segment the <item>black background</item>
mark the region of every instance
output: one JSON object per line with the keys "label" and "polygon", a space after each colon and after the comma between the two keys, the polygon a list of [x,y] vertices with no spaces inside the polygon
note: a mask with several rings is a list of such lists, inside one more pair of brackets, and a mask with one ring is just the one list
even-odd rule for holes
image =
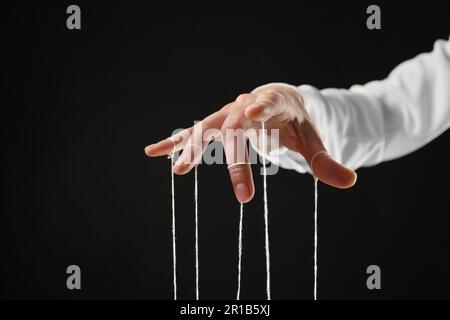
{"label": "black background", "polygon": [[[113,298],[172,299],[170,179],[170,162],[166,159],[147,159],[143,152],[144,146],[169,135],[176,128],[187,127],[235,98],[238,94],[272,81],[328,87],[344,87],[385,77],[398,63],[430,49],[437,38],[447,39],[450,33],[447,2],[377,2],[382,8],[382,30],[369,31],[366,27],[368,1],[301,2],[261,4],[160,4],[128,2],[122,4],[77,2],[82,11],[82,31],[68,31],[66,24],[68,1],[55,6],[43,3],[9,5],[2,8],[2,78],[2,139],[0,245],[0,298]],[[319,201],[319,299],[350,299],[449,298],[450,240],[448,147],[450,136],[448,132],[412,155],[371,168],[360,169],[358,183],[352,190],[341,191],[320,184]],[[311,177],[282,169],[277,175],[268,177],[272,263],[272,294],[274,299],[313,299],[313,185]],[[234,299],[236,286],[238,207],[224,166],[199,166],[201,294],[202,299]],[[264,240],[262,181],[255,168],[256,197],[246,206],[242,298],[265,299]],[[176,179],[179,298],[194,299],[194,266],[193,173]],[[66,290],[66,266],[77,263],[82,268],[82,291]],[[375,263],[382,269],[382,291],[367,290],[365,269]]]}

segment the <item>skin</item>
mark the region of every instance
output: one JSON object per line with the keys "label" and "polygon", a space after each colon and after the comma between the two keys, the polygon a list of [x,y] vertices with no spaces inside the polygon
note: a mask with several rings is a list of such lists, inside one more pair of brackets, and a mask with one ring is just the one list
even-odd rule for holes
{"label": "skin", "polygon": [[[204,119],[193,127],[186,129],[171,137],[145,147],[145,154],[150,157],[167,156],[178,150],[183,150],[182,154],[174,165],[173,170],[175,174],[182,175],[188,173],[195,165],[197,161],[187,161],[189,156],[196,160],[201,156],[201,152],[194,152],[195,150],[199,151],[200,145],[203,152],[209,141],[195,138],[201,123],[202,134],[209,130],[215,130],[223,135],[213,134],[205,140],[220,139],[224,146],[227,163],[232,165],[228,168],[232,184],[237,200],[242,203],[246,203],[252,199],[255,189],[250,164],[237,164],[233,150],[228,142],[229,129],[259,129],[263,120],[267,130],[274,129],[279,129],[279,145],[302,154],[311,168],[311,160],[315,158],[311,170],[320,181],[333,187],[344,189],[351,187],[355,184],[357,176],[355,172],[332,159],[330,155],[322,151],[326,151],[318,131],[306,110],[302,98],[297,91],[287,86],[272,85],[263,87],[255,92],[239,95],[235,100]],[[233,140],[237,143],[245,144],[245,138]]]}

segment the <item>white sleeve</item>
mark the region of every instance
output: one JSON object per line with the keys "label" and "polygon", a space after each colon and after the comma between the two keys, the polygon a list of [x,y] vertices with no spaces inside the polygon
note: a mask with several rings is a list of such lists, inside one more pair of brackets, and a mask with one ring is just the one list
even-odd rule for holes
{"label": "white sleeve", "polygon": [[[361,85],[356,85],[347,90],[341,89],[329,89],[321,90],[305,85],[296,88],[304,99],[306,108],[316,125],[327,149],[334,159],[353,169],[372,165],[403,156],[420,148],[444,132],[450,125],[450,41],[439,40],[435,44],[433,52],[422,54],[397,66],[386,79]],[[268,155],[269,160],[282,167],[302,172],[309,172],[309,168],[302,156],[290,150],[281,149]]]}

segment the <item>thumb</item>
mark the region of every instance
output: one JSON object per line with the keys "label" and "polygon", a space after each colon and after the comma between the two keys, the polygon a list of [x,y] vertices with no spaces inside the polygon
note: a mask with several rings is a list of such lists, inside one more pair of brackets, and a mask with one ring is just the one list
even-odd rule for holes
{"label": "thumb", "polygon": [[312,122],[308,117],[301,123],[295,122],[294,127],[298,137],[298,150],[304,157],[308,163],[314,176],[324,183],[334,187],[343,189],[352,187],[356,183],[357,177],[356,173],[333,159],[327,151],[317,130]]}
{"label": "thumb", "polygon": [[343,189],[352,187],[356,183],[357,177],[356,173],[352,170],[344,166],[333,159],[325,150],[321,150],[313,155],[309,163],[312,173],[316,177],[321,181],[329,185],[334,187]]}

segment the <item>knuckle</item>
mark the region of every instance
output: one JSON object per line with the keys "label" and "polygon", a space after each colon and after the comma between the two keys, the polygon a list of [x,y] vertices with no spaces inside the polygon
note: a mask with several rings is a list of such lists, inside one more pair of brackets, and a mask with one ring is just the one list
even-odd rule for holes
{"label": "knuckle", "polygon": [[234,100],[238,103],[244,102],[246,100],[250,97],[250,94],[246,93],[245,93],[238,95],[236,99]]}
{"label": "knuckle", "polygon": [[234,104],[233,102],[231,103],[229,103],[222,107],[220,111],[225,112],[229,112],[232,108]]}
{"label": "knuckle", "polygon": [[225,121],[222,125],[221,130],[222,132],[226,132],[228,130],[237,130],[242,128],[242,127],[239,121],[235,120],[230,120],[232,121]]}
{"label": "knuckle", "polygon": [[268,95],[277,93],[277,90],[273,88],[268,88],[270,89],[267,89],[263,92]]}
{"label": "knuckle", "polygon": [[232,180],[233,181],[241,181],[246,180],[248,176],[245,164],[238,164],[240,165],[236,165],[229,168],[229,173]]}
{"label": "knuckle", "polygon": [[271,91],[266,93],[266,98],[272,102],[272,103],[276,103],[280,100],[281,96],[280,92],[279,92],[275,90]]}
{"label": "knuckle", "polygon": [[184,143],[188,141],[190,139],[191,133],[189,130],[186,129],[172,136],[172,140],[177,144],[180,143]]}

